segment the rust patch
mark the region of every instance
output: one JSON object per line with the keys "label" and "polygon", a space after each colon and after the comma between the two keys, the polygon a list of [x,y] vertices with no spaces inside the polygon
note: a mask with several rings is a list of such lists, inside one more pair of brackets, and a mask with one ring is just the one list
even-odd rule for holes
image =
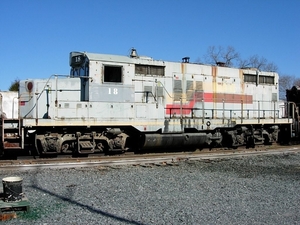
{"label": "rust patch", "polygon": [[212,76],[215,77],[216,77],[217,73],[217,67],[216,66],[212,66]]}
{"label": "rust patch", "polygon": [[245,86],[244,79],[243,70],[241,69],[239,69],[239,75],[240,79],[241,83],[240,81],[241,85],[241,93],[245,93]]}
{"label": "rust patch", "polygon": [[18,137],[18,134],[16,133],[4,133],[4,137]]}
{"label": "rust patch", "polygon": [[184,74],[185,74],[185,63],[181,63],[181,73]]}
{"label": "rust patch", "polygon": [[17,216],[16,212],[3,212],[1,213],[0,214],[0,221],[5,221],[17,218]]}
{"label": "rust patch", "polygon": [[4,142],[4,148],[15,148],[13,147],[19,148],[20,147],[19,143]]}

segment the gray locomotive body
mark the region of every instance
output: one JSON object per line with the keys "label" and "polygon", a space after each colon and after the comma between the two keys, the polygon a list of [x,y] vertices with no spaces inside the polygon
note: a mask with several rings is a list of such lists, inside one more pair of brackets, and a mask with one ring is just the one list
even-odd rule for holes
{"label": "gray locomotive body", "polygon": [[58,154],[62,153],[83,154],[98,152],[121,151],[155,148],[174,148],[183,147],[201,148],[205,146],[215,146],[236,147],[242,145],[254,146],[259,143],[267,144],[295,136],[293,132],[294,120],[293,116],[285,116],[280,106],[278,96],[278,74],[273,72],[264,72],[253,69],[241,69],[189,63],[189,58],[183,58],[183,62],[168,62],[147,57],[138,57],[134,48],[130,56],[107,55],[82,52],[70,52],[71,73],[67,76],[53,75],[47,79],[35,79],[21,80],[19,84],[18,103],[18,117],[12,118],[2,117],[1,148],[2,152],[16,149],[33,151],[37,154]]}

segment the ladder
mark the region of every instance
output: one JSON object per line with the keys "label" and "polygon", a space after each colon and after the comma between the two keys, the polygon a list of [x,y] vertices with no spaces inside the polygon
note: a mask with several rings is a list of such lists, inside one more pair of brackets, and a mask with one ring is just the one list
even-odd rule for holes
{"label": "ladder", "polygon": [[21,149],[23,148],[22,139],[22,133],[21,135],[22,130],[20,125],[21,123],[19,119],[10,119],[2,118],[0,121],[1,135],[1,143],[3,150],[16,149]]}

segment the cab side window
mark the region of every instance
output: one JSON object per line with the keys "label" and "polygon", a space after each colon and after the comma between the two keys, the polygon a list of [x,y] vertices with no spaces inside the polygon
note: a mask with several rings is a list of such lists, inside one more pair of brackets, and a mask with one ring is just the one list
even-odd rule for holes
{"label": "cab side window", "polygon": [[121,83],[122,81],[122,67],[118,66],[104,66],[104,82],[114,82]]}

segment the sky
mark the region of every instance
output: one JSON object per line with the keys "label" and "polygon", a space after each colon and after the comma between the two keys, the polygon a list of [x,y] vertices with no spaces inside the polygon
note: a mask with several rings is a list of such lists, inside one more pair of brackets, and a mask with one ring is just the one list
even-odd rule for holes
{"label": "sky", "polygon": [[64,75],[69,74],[69,52],[74,51],[82,51],[107,54],[129,55],[131,48],[136,48],[139,55],[148,56],[158,60],[173,61],[181,61],[182,57],[190,56],[190,62],[195,62],[203,57],[210,46],[233,47],[244,60],[256,54],[277,65],[279,74],[300,78],[299,68],[300,64],[300,0],[187,0],[183,1],[171,0],[108,0],[84,0],[12,0],[8,1],[0,1],[0,69],[0,90],[4,91],[9,89],[10,85],[16,80],[47,78],[54,74]]}

